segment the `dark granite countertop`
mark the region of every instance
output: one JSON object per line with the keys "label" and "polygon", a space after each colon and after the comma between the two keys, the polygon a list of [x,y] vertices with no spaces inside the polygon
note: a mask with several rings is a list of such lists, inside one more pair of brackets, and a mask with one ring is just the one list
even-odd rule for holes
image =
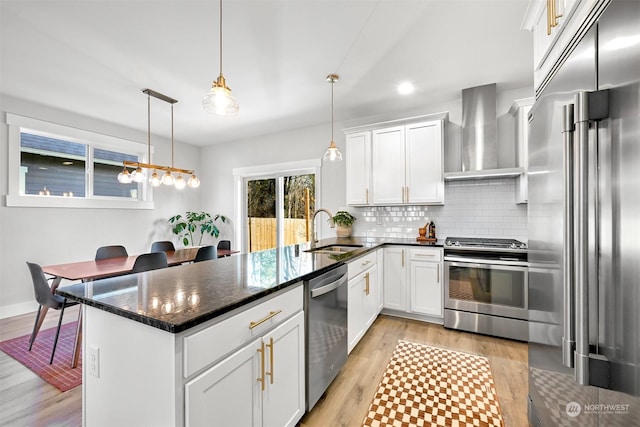
{"label": "dark granite countertop", "polygon": [[432,243],[418,242],[414,239],[401,239],[353,237],[325,239],[318,243],[317,248],[334,244],[345,245],[363,245],[348,254],[338,255],[305,252],[309,247],[308,243],[234,256],[208,261],[66,286],[58,288],[57,293],[70,299],[173,333],[181,332],[282,289],[313,277],[368,253],[383,245],[405,245],[443,247],[443,241]]}

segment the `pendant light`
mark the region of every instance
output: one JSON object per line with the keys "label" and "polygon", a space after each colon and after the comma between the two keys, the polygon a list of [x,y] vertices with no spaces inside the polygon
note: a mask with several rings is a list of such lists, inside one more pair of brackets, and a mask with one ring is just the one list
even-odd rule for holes
{"label": "pendant light", "polygon": [[[182,189],[187,185],[192,188],[196,188],[200,186],[200,181],[195,174],[193,170],[180,169],[174,167],[174,110],[173,105],[179,101],[149,89],[142,90],[148,97],[148,155],[149,162],[151,158],[151,145],[150,141],[151,137],[150,122],[150,97],[152,96],[171,104],[171,166],[164,166],[146,163],[127,161],[123,161],[123,171],[119,173],[117,178],[120,183],[128,184],[134,182],[140,183],[145,181],[145,176],[143,168],[155,170],[149,178],[149,183],[156,188],[162,184],[167,185],[172,185],[177,189]],[[189,180],[185,181],[181,174],[191,174]],[[161,177],[158,173],[158,169],[166,171]],[[132,174],[127,168],[136,168]],[[177,179],[172,173],[178,173]]]}
{"label": "pendant light", "polygon": [[334,84],[339,80],[339,76],[336,74],[329,74],[326,79],[331,85],[331,141],[329,146],[323,157],[323,160],[333,162],[342,161],[342,155],[335,144],[334,139]]}
{"label": "pendant light", "polygon": [[222,41],[222,0],[220,0],[219,26],[220,34],[220,47],[219,51],[220,57],[220,73],[217,79],[212,83],[212,87],[202,100],[202,107],[204,111],[221,116],[238,116],[239,106],[237,100],[231,95],[231,90],[226,84],[222,71],[223,42]]}

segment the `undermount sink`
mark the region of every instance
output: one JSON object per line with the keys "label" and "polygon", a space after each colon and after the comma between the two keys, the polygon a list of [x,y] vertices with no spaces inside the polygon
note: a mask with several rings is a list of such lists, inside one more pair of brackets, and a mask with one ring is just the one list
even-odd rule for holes
{"label": "undermount sink", "polygon": [[363,247],[363,245],[327,245],[329,246],[318,247],[318,248],[306,250],[305,252],[338,255],[346,254]]}

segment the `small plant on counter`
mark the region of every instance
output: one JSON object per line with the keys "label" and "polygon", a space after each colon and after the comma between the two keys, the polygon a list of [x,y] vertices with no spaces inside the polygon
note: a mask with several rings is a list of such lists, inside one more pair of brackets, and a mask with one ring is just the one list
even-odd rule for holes
{"label": "small plant on counter", "polygon": [[172,225],[172,232],[180,237],[185,248],[190,245],[195,246],[194,235],[195,231],[200,231],[200,237],[198,241],[197,246],[201,245],[204,235],[209,235],[217,238],[220,232],[215,223],[219,218],[222,222],[226,222],[227,218],[223,215],[217,214],[214,216],[206,212],[187,212],[184,217],[179,214],[169,218],[168,222]]}
{"label": "small plant on counter", "polygon": [[336,225],[346,227],[352,226],[352,224],[356,221],[356,217],[355,217],[348,212],[346,211],[339,211],[333,216],[333,220]]}
{"label": "small plant on counter", "polygon": [[336,237],[350,237],[352,230],[352,226],[356,219],[353,215],[346,211],[338,211],[332,218],[336,226]]}

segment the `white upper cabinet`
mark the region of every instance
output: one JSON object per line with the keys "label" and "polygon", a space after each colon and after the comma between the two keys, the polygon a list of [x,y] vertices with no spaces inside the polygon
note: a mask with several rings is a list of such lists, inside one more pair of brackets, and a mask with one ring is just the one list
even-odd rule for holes
{"label": "white upper cabinet", "polygon": [[443,154],[444,134],[444,119],[417,122],[402,122],[393,126],[383,124],[371,125],[371,129],[353,133],[347,133],[347,205],[369,205],[444,204]]}
{"label": "white upper cabinet", "polygon": [[575,37],[589,25],[582,25],[594,22],[603,6],[609,0],[530,0],[528,8],[521,27],[533,32],[534,54],[534,87],[538,93],[551,75],[555,65],[560,59],[565,50],[569,47]]}
{"label": "white upper cabinet", "polygon": [[403,126],[374,130],[372,138],[372,166],[373,174],[372,181],[373,197],[372,202],[377,205],[396,204],[401,204],[405,202],[405,130]]}
{"label": "white upper cabinet", "polygon": [[444,204],[443,155],[443,121],[434,121],[407,125],[405,130],[406,182],[406,203],[425,203]]}
{"label": "white upper cabinet", "polygon": [[346,188],[347,205],[365,205],[369,204],[369,199],[371,159],[371,132],[365,131],[346,135],[346,162],[347,190]]}

